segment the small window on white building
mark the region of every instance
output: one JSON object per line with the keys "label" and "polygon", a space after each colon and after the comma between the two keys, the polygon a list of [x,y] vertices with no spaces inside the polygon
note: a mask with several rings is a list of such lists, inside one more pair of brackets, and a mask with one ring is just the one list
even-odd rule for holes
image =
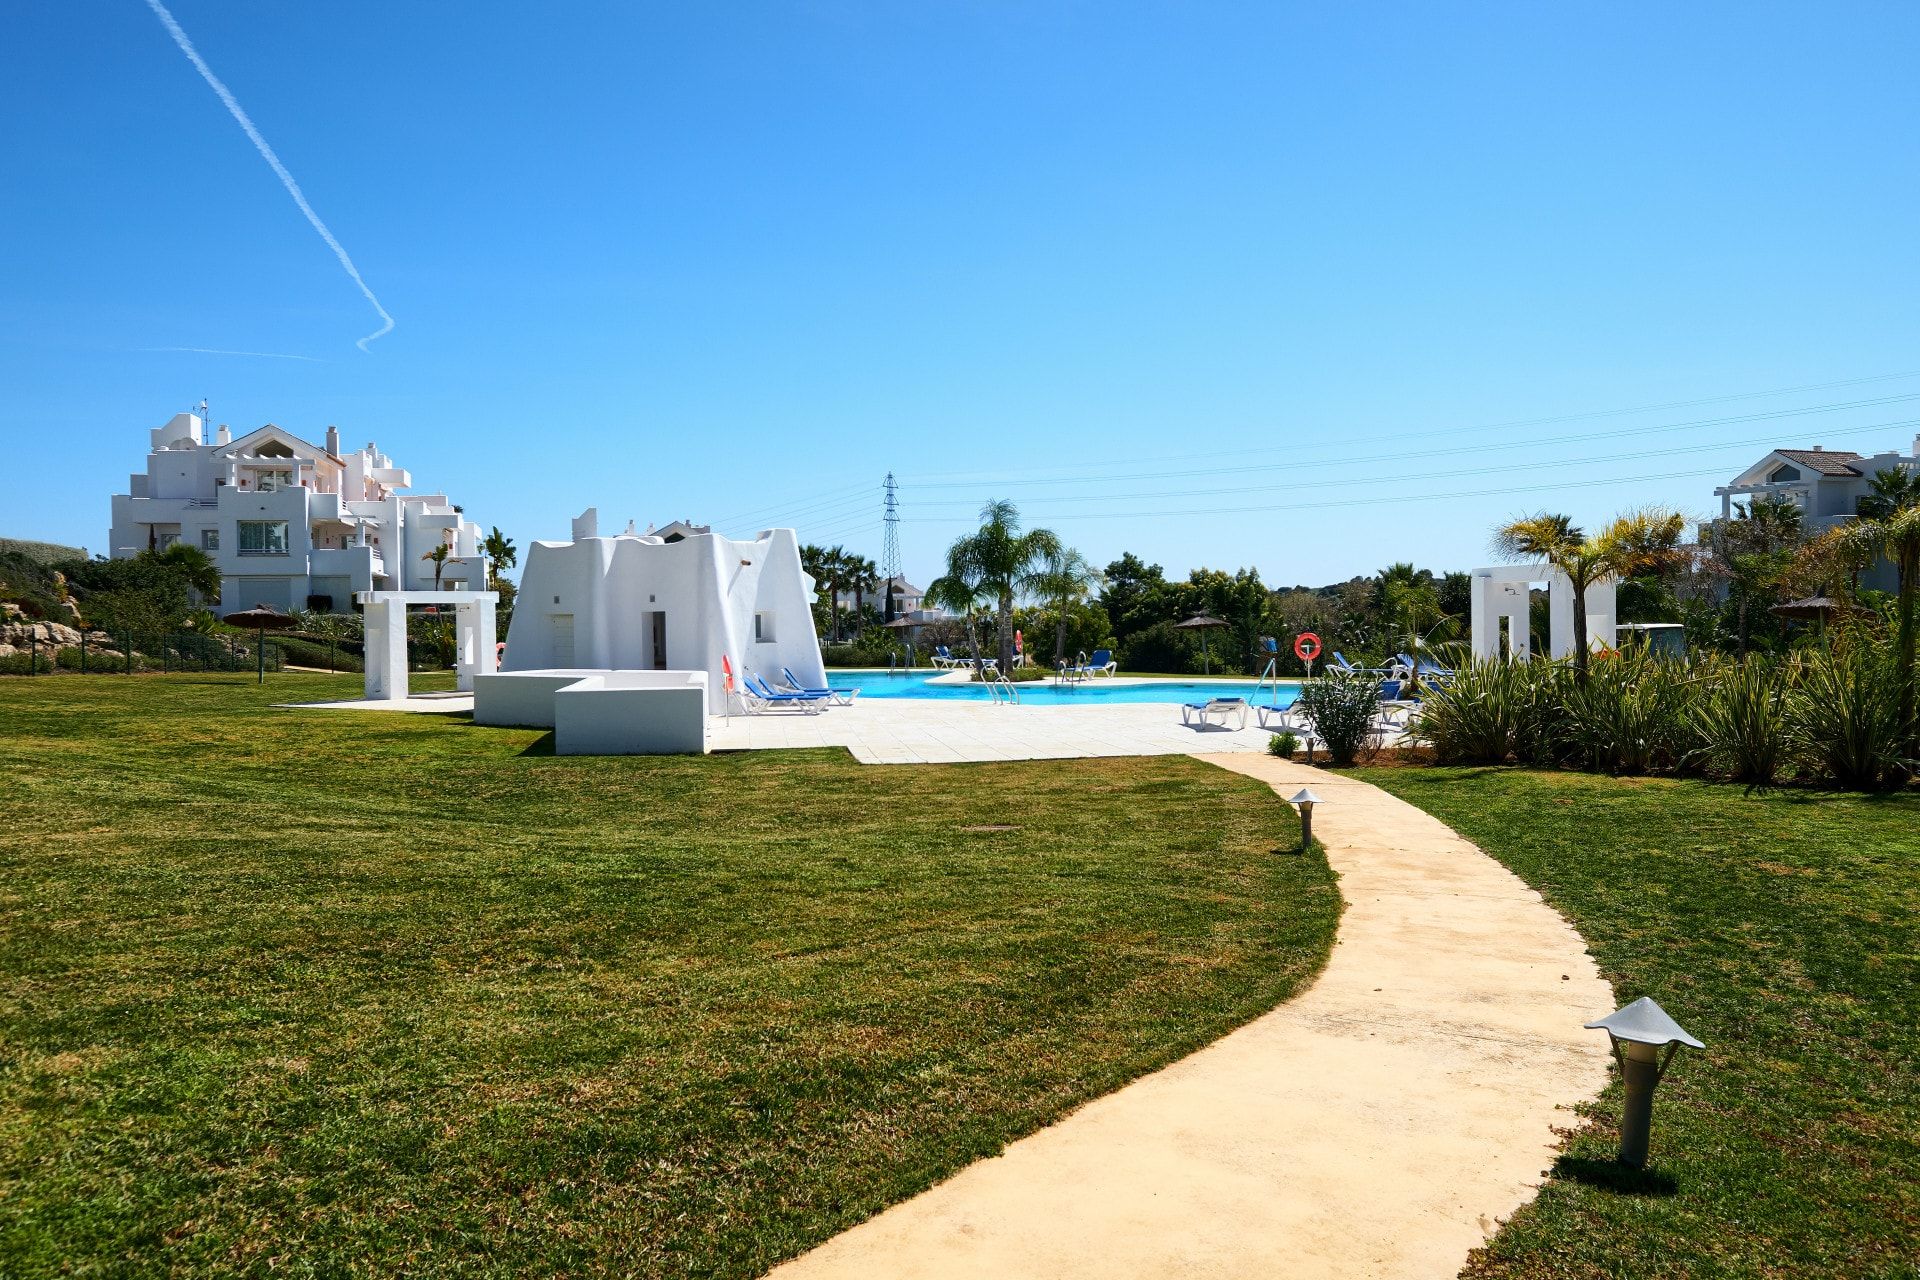
{"label": "small window on white building", "polygon": [[201,549],[208,552],[217,552],[220,548],[220,531],[216,528],[202,529],[200,536]]}
{"label": "small window on white building", "polygon": [[756,642],[769,643],[775,641],[774,615],[770,612],[757,612],[754,616],[754,638]]}
{"label": "small window on white building", "polygon": [[287,555],[289,551],[288,534],[288,521],[240,521],[237,526],[239,555],[247,556]]}

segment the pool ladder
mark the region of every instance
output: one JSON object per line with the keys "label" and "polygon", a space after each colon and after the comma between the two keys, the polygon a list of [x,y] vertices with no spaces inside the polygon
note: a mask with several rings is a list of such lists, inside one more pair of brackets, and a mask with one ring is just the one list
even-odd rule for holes
{"label": "pool ladder", "polygon": [[1017,683],[1012,681],[1005,673],[997,668],[987,668],[980,666],[977,670],[994,703],[998,706],[1003,700],[1018,705],[1020,700]]}

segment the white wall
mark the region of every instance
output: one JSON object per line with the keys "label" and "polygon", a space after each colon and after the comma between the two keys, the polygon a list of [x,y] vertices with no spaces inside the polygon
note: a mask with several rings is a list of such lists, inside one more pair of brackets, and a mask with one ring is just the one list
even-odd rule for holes
{"label": "white wall", "polygon": [[[662,663],[666,669],[706,671],[709,709],[716,714],[726,709],[722,657],[729,659],[737,680],[750,670],[777,681],[781,667],[791,667],[801,680],[816,685],[826,682],[811,615],[812,584],[800,567],[797,538],[792,530],[766,530],[752,541],[736,541],[716,535],[694,535],[670,544],[646,536],[584,537],[570,543],[536,542],[530,546],[502,668],[510,672],[551,668],[566,660],[554,647],[555,617],[570,617],[575,644],[570,667],[603,670],[646,670],[654,667],[652,614],[665,614],[666,650]],[[756,612],[769,615],[774,639],[754,642]]]}

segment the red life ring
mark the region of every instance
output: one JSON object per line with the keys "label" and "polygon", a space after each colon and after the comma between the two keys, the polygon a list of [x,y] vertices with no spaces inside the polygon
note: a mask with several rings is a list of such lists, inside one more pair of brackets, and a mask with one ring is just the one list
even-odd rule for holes
{"label": "red life ring", "polygon": [[1316,633],[1306,632],[1297,636],[1293,646],[1296,656],[1304,662],[1310,662],[1316,659],[1322,651],[1321,641]]}

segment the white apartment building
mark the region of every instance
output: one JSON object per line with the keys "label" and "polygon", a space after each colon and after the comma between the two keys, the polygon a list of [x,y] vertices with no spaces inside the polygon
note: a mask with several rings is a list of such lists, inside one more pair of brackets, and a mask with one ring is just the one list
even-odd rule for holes
{"label": "white apartment building", "polygon": [[224,577],[219,610],[231,612],[265,604],[283,610],[308,608],[347,613],[358,590],[433,590],[436,566],[426,557],[437,545],[451,548],[438,582],[446,590],[485,590],[488,578],[479,525],[465,518],[442,494],[402,494],[413,486],[411,475],[372,445],[343,453],[337,429],[328,426],[323,444],[313,444],[271,423],[235,440],[224,424],[208,442],[204,420],[183,412],[151,432],[146,472],[131,474],[128,493],[113,496],[109,556],[122,559],[184,541],[208,552]]}
{"label": "white apartment building", "polygon": [[[1827,450],[1821,447],[1774,450],[1714,492],[1721,500],[1721,520],[1732,518],[1734,502],[1746,503],[1762,497],[1790,502],[1801,510],[1803,527],[1810,534],[1819,534],[1856,517],[1860,498],[1869,493],[1872,476],[1893,468],[1920,469],[1920,437],[1915,438],[1911,455],[1890,450],[1868,457],[1852,451]],[[1862,579],[1865,586],[1891,591],[1896,580],[1891,563],[1883,560],[1869,569]]]}

